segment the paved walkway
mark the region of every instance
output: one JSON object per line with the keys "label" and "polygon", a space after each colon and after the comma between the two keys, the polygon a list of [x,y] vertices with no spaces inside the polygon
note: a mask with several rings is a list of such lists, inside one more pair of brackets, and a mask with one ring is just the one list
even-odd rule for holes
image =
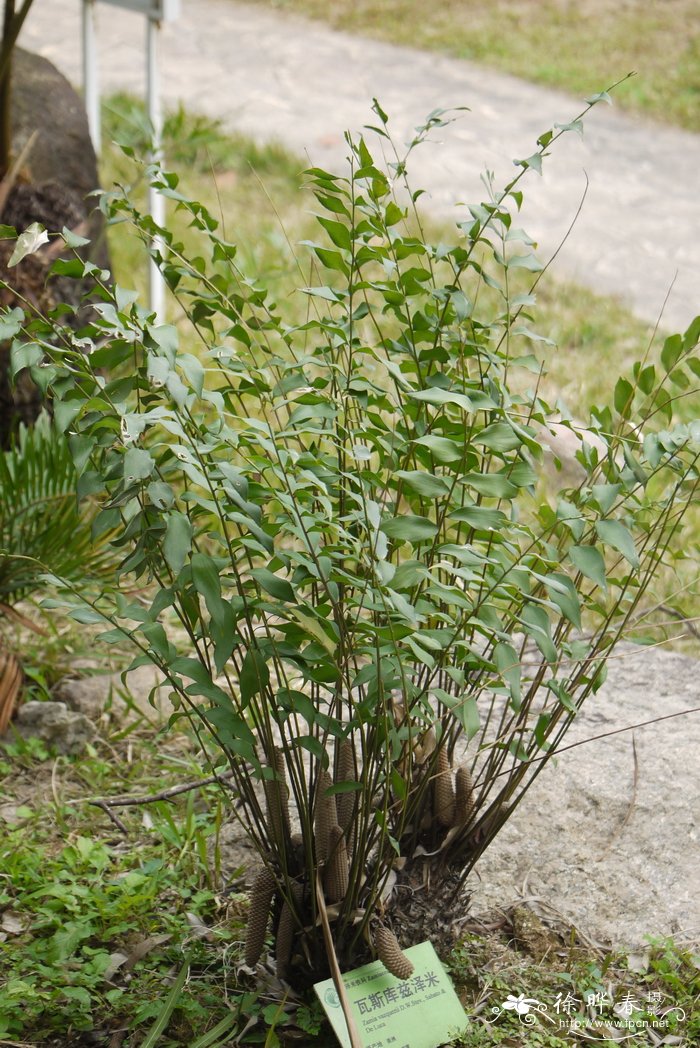
{"label": "paved walkway", "polygon": [[[371,121],[370,100],[375,94],[389,115],[400,142],[433,108],[466,105],[472,110],[418,153],[412,181],[430,191],[425,205],[444,215],[456,201],[481,200],[480,174],[486,166],[504,179],[512,175],[512,158],[532,154],[536,137],[555,121],[566,122],[581,108],[576,100],[461,61],[337,33],[267,9],[226,0],[183,0],[180,20],[165,26],[162,41],[163,92],[168,103],[184,100],[191,109],[221,118],[226,126],[265,140],[277,139],[322,165],[340,166],[345,155],[342,133]],[[700,136],[629,119],[602,105],[591,116],[583,141],[573,134],[560,143],[542,178],[531,174],[525,227],[540,243],[544,257],[556,247],[571,222],[588,176],[591,183],[582,216],[556,262],[557,271],[602,292],[618,295],[644,319],[655,320],[675,274],[675,283],[664,317],[664,327],[684,327],[700,309]],[[74,81],[80,81],[80,0],[37,0],[23,32],[22,45],[43,53]],[[99,3],[104,89],[143,89],[143,16]]]}

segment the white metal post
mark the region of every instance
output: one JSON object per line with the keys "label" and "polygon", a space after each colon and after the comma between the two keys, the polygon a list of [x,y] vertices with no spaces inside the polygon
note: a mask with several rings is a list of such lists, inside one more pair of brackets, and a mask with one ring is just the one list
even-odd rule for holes
{"label": "white metal post", "polygon": [[98,159],[101,151],[101,130],[100,97],[97,46],[96,21],[96,5],[95,0],[83,0],[82,11],[83,59],[83,82],[86,110],[90,135],[94,149]]}
{"label": "white metal post", "polygon": [[[158,47],[161,22],[150,15],[146,20],[147,24],[146,48],[147,52],[147,107],[153,135],[153,145],[152,160],[162,161],[162,145],[163,117],[159,89],[158,66]],[[157,322],[163,322],[165,315],[165,281],[155,260],[152,257],[149,261],[149,290],[150,308],[156,314]],[[165,199],[152,185],[149,189],[149,208],[151,216],[158,226],[163,227],[165,223]],[[162,254],[165,246],[162,237],[155,236],[151,247],[157,252]]]}
{"label": "white metal post", "polygon": [[[147,110],[153,133],[152,161],[161,161],[163,120],[159,89],[158,50],[161,22],[176,19],[180,10],[179,0],[102,0],[106,4],[139,12],[146,15]],[[83,78],[86,108],[90,133],[95,151],[99,156],[101,145],[100,99],[98,66],[96,0],[83,0],[82,10],[83,62]],[[165,317],[165,281],[152,257],[149,261],[149,304],[159,322]],[[164,227],[166,218],[165,199],[157,190],[149,188],[149,211],[156,225]],[[163,237],[155,236],[151,248],[162,255],[165,247]]]}

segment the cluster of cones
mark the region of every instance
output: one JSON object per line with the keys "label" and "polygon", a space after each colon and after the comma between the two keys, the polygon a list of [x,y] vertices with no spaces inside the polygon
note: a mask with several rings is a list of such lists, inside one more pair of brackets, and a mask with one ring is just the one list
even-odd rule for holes
{"label": "cluster of cones", "polygon": [[[296,933],[303,928],[306,896],[310,891],[304,841],[301,834],[292,833],[289,811],[289,788],[286,782],[283,751],[277,749],[264,781],[265,804],[268,829],[277,856],[284,856],[285,877],[275,871],[277,864],[273,853],[268,864],[259,871],[252,886],[245,944],[245,964],[253,968],[261,958],[272,916],[276,916],[274,948],[278,978],[285,979],[289,975]],[[348,894],[355,838],[359,790],[357,761],[352,743],[346,738],[336,746],[334,774],[322,767],[317,777],[314,800],[314,855],[322,880],[324,898],[328,905],[341,904]],[[462,766],[453,773],[446,750],[441,746],[434,761],[426,765],[424,774],[430,774],[432,814],[427,816],[429,821],[455,834],[473,821],[475,811],[474,790],[470,771]],[[374,952],[390,973],[402,980],[410,978],[414,967],[402,951],[395,935],[383,922],[374,919],[370,936]]]}

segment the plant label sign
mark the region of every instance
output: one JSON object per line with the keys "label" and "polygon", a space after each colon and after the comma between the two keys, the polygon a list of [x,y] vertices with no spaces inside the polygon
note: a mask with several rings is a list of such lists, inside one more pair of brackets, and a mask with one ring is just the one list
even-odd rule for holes
{"label": "plant label sign", "polygon": [[[404,951],[414,966],[414,974],[407,980],[400,980],[388,972],[380,961],[372,962],[343,975],[343,980],[364,1048],[439,1048],[467,1026],[465,1012],[431,942],[425,942]],[[343,1011],[332,978],[315,985],[314,989],[329,1019],[342,1048],[351,1048]]]}
{"label": "plant label sign", "polygon": [[105,3],[142,13],[155,21],[166,21],[176,19],[179,14],[179,0],[101,0]]}

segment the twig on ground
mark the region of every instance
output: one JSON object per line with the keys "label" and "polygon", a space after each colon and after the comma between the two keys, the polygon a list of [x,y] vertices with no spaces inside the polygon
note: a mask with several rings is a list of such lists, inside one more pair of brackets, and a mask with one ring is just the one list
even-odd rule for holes
{"label": "twig on ground", "polygon": [[99,800],[88,802],[92,805],[98,807],[105,812],[108,817],[118,830],[127,836],[129,831],[121,819],[112,811],[107,803]]}
{"label": "twig on ground", "polygon": [[203,787],[217,783],[227,785],[234,772],[230,770],[229,771],[203,779],[199,779],[165,789],[153,794],[142,796],[127,796],[112,798],[85,798],[84,803],[101,808],[122,833],[128,833],[126,826],[111,809],[119,807],[138,806],[170,799],[181,794]]}
{"label": "twig on ground", "polygon": [[636,806],[638,790],[639,767],[638,762],[638,757],[635,738],[633,734],[632,738],[633,770],[632,795],[625,814],[621,822],[612,835],[606,846],[599,855],[596,861],[600,862],[610,851],[613,845],[618,841],[629,821]]}

